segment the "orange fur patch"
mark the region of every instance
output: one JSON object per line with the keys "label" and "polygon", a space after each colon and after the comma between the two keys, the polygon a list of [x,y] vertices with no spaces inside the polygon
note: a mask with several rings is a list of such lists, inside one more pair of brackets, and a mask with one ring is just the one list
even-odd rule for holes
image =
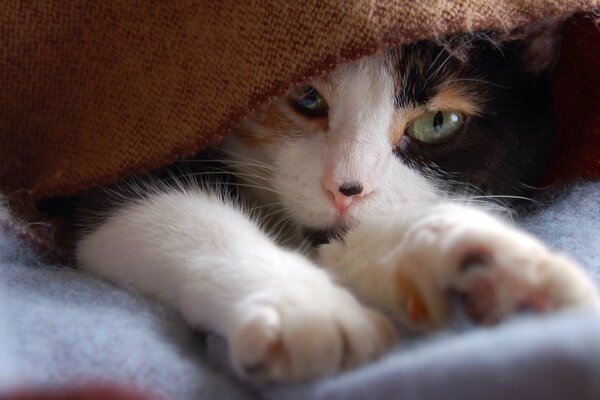
{"label": "orange fur patch", "polygon": [[394,113],[391,124],[389,134],[392,147],[397,144],[404,133],[409,123],[413,120],[421,115],[427,111],[424,107],[418,106],[413,107],[397,109]]}
{"label": "orange fur patch", "polygon": [[416,286],[398,269],[395,278],[398,289],[406,298],[404,306],[408,315],[411,320],[419,322],[429,321],[431,318],[425,302]]}
{"label": "orange fur patch", "polygon": [[476,115],[481,112],[481,99],[473,95],[460,85],[452,84],[448,84],[441,88],[435,97],[428,102],[427,107],[428,111],[448,111],[457,112],[468,115]]}
{"label": "orange fur patch", "polygon": [[268,135],[260,131],[259,127],[252,123],[244,123],[233,130],[231,133],[238,140],[245,145],[252,148],[260,147],[274,142],[276,138],[274,135]]}
{"label": "orange fur patch", "polygon": [[316,118],[310,118],[299,113],[289,104],[285,98],[280,98],[273,103],[266,109],[258,111],[243,123],[231,132],[239,141],[250,147],[256,147],[265,146],[273,143],[282,138],[289,137],[301,137],[310,135],[317,132],[324,132],[328,130],[328,117]]}
{"label": "orange fur patch", "polygon": [[267,108],[256,112],[247,120],[231,132],[240,141],[250,147],[257,147],[267,145],[276,141],[280,135],[281,132],[285,132],[293,123],[290,117],[279,109],[276,104],[272,104]]}

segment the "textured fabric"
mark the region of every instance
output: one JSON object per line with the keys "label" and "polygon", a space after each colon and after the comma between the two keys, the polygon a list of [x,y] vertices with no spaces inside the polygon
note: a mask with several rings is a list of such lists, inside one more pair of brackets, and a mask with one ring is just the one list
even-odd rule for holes
{"label": "textured fabric", "polygon": [[[135,293],[114,286],[80,271],[41,264],[13,233],[0,229],[0,398],[17,390],[44,391],[48,387],[67,389],[90,383],[132,388],[156,395],[166,395],[178,399],[248,399],[257,395],[255,389],[241,385],[229,375],[225,342],[218,337],[192,334],[183,321],[166,308]],[[363,368],[304,385],[264,388],[262,395],[272,400],[307,399],[519,399],[538,400],[567,399],[594,400],[600,398],[600,313],[569,313],[545,318],[534,317],[522,318],[491,328],[475,328],[459,324],[453,329],[430,337],[406,339],[388,356]],[[553,192],[542,200],[553,204],[544,211],[527,216],[519,223],[557,249],[566,251],[581,261],[600,285],[600,201],[600,181]]]}
{"label": "textured fabric", "polygon": [[[399,43],[455,32],[487,28],[508,29],[536,18],[593,9],[599,0],[428,0],[368,1],[312,0],[299,2],[272,0],[236,1],[169,0],[158,2],[112,0],[99,2],[49,0],[41,2],[16,0],[0,3],[0,191],[9,194],[12,207],[31,220],[39,219],[31,205],[44,196],[70,193],[144,170],[157,168],[173,160],[194,154],[199,148],[215,142],[234,124],[250,112],[295,84],[330,70],[338,64]],[[576,63],[589,60],[585,54],[571,54]]]}
{"label": "textured fabric", "polygon": [[497,400],[516,399],[539,400],[555,400],[562,399],[595,400],[600,398],[600,383],[597,378],[600,373],[600,343],[597,339],[600,332],[600,313],[576,313],[552,316],[548,318],[525,318],[513,321],[494,329],[481,329],[463,334],[452,333],[440,335],[418,343],[406,344],[404,348],[365,368],[316,383],[295,388],[278,388],[268,392],[266,397],[273,400],[349,400],[358,399],[381,400],[395,399],[410,400],[434,399],[455,400],[474,399]]}
{"label": "textured fabric", "polygon": [[41,264],[29,248],[7,231],[0,228],[0,398],[14,398],[8,394],[44,393],[51,389],[65,391],[72,394],[74,389],[99,388],[129,388],[145,395],[147,399],[155,398],[245,400],[254,398],[249,390],[245,390],[231,378],[214,370],[205,360],[203,338],[193,334],[180,318],[164,306],[141,296],[79,271],[66,267],[59,268]]}

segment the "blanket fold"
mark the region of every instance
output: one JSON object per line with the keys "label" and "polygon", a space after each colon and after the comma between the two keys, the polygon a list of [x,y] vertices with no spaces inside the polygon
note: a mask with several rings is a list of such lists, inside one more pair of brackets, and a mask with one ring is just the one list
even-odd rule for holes
{"label": "blanket fold", "polygon": [[[115,286],[78,270],[41,263],[26,244],[0,226],[0,398],[13,398],[11,393],[46,392],[50,387],[67,392],[90,383],[104,387],[124,387],[161,398],[243,400],[256,398],[258,389],[242,385],[229,374],[226,341],[213,335],[195,334],[168,308],[129,290]],[[363,399],[515,399],[542,400],[563,399],[594,400],[600,398],[600,340],[600,314],[592,312],[573,312],[542,317],[536,316],[521,317],[497,327],[466,328],[462,326],[436,335],[403,339],[394,351],[369,365],[324,379],[300,385],[262,388],[260,394],[270,400]],[[556,250],[567,251],[586,267],[591,277],[600,284],[600,239],[597,234],[600,223],[600,181],[565,188],[539,199],[552,205],[517,222],[525,229],[537,235]]]}

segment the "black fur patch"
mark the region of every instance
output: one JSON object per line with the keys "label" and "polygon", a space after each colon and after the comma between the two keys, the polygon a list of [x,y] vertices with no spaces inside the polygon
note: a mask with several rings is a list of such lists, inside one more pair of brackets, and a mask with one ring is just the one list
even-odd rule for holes
{"label": "black fur patch", "polygon": [[486,193],[505,194],[517,194],[523,192],[525,187],[536,183],[540,178],[550,157],[554,136],[550,89],[547,75],[535,75],[528,71],[523,61],[523,42],[511,42],[500,45],[487,39],[487,36],[476,36],[469,39],[459,40],[454,48],[429,41],[421,41],[390,51],[391,64],[396,77],[395,84],[395,105],[400,108],[415,105],[423,105],[437,94],[440,87],[451,81],[463,85],[465,94],[472,93],[483,110],[477,115],[468,117],[462,130],[449,141],[432,145],[419,142],[404,134],[396,152],[399,157],[409,164],[424,170],[431,170],[453,178],[441,184],[453,190],[457,190],[457,181],[474,185]]}

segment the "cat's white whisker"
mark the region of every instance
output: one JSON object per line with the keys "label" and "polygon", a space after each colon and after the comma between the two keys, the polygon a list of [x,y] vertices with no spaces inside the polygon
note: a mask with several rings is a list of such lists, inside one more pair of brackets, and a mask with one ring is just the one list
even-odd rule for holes
{"label": "cat's white whisker", "polygon": [[446,83],[472,82],[475,83],[491,86],[502,89],[507,89],[505,90],[511,89],[511,87],[504,85],[502,85],[492,81],[480,78],[457,78],[450,80],[446,81]]}
{"label": "cat's white whisker", "polygon": [[[448,62],[451,59],[456,56],[458,52],[471,44],[475,39],[475,37],[471,36],[457,47],[449,49],[447,47],[446,50],[448,53],[447,57],[444,60],[430,75],[425,78],[425,83],[427,83],[441,72]],[[431,66],[435,65],[432,62]]]}

